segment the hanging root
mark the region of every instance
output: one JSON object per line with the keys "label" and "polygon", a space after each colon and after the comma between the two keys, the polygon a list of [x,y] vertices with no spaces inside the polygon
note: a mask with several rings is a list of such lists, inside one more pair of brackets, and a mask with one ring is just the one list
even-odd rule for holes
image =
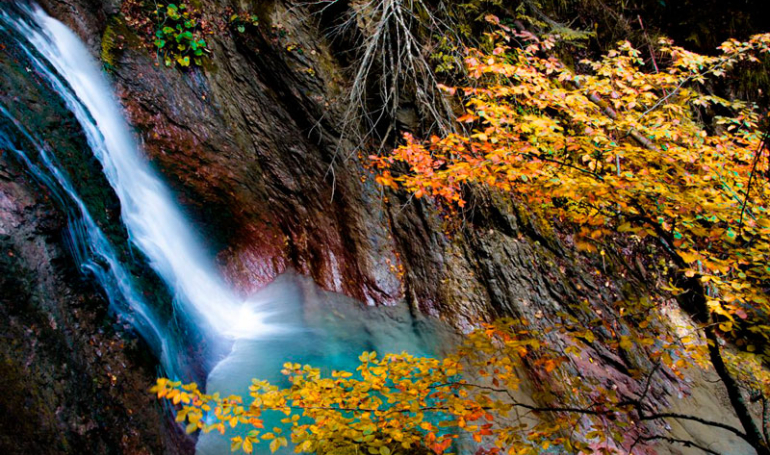
{"label": "hanging root", "polygon": [[[350,92],[346,99],[346,107],[342,120],[342,139],[350,138],[359,147],[372,140],[379,142],[379,150],[383,149],[397,129],[396,120],[398,111],[406,101],[413,102],[420,117],[428,123],[427,133],[446,134],[455,130],[451,105],[443,95],[429,60],[432,36],[450,34],[453,27],[440,19],[420,0],[370,0],[351,3],[349,16],[331,30],[331,34],[341,34],[355,27],[363,38],[356,48],[357,57],[353,70]],[[339,0],[334,0],[326,4],[325,9]],[[463,59],[457,54],[458,64]]]}

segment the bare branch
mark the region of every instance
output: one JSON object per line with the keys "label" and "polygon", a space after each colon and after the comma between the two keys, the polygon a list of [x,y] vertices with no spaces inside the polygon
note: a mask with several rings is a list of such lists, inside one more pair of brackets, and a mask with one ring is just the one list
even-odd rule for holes
{"label": "bare branch", "polygon": [[628,455],[632,455],[634,449],[639,442],[647,442],[655,440],[662,440],[671,444],[680,444],[687,448],[691,447],[696,448],[710,455],[721,455],[720,453],[698,444],[693,441],[680,439],[664,436],[639,436],[630,447],[628,451]]}

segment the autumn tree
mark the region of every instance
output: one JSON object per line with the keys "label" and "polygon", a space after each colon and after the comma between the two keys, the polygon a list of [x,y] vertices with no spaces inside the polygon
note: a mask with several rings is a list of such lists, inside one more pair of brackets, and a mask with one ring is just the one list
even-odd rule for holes
{"label": "autumn tree", "polygon": [[[372,158],[381,171],[378,181],[387,186],[407,189],[417,197],[430,196],[463,206],[466,187],[480,183],[509,193],[545,219],[556,219],[575,228],[580,241],[589,249],[617,231],[652,243],[672,262],[671,285],[658,295],[673,293],[701,326],[709,361],[725,386],[733,408],[742,425],[741,436],[760,453],[769,453],[766,422],[757,423],[752,417],[735,370],[720,346],[722,338],[733,342],[757,363],[768,357],[768,308],[767,287],[770,282],[770,220],[768,216],[767,159],[763,159],[766,138],[756,108],[743,101],[721,98],[708,89],[712,81],[724,78],[737,63],[767,57],[770,35],[757,35],[746,41],[729,40],[720,47],[718,56],[697,55],[664,40],[659,44],[659,63],[645,64],[640,52],[625,41],[599,61],[581,61],[582,74],[563,64],[554,54],[555,37],[539,38],[523,30],[514,31],[502,25],[495,38],[498,44],[490,54],[472,49],[466,61],[470,80],[466,87],[444,89],[462,102],[466,110],[457,120],[468,125],[469,134],[453,134],[423,142],[406,135],[405,144],[390,155]],[[508,46],[513,38],[526,44],[514,49]],[[403,164],[406,172],[394,173]]]}
{"label": "autumn tree", "polygon": [[[768,454],[770,378],[765,367],[768,355],[767,290],[770,276],[770,226],[764,137],[756,109],[747,103],[718,97],[709,90],[711,81],[726,77],[737,63],[759,59],[770,47],[770,34],[723,43],[717,56],[702,56],[662,41],[654,65],[646,64],[639,51],[626,42],[600,60],[582,62],[576,71],[556,58],[557,37],[537,37],[522,30],[514,31],[488,18],[499,27],[489,51],[470,50],[466,60],[468,79],[463,87],[442,87],[464,107],[457,120],[466,131],[421,141],[407,135],[403,146],[384,156],[372,156],[381,184],[462,208],[472,185],[483,185],[509,195],[543,220],[574,231],[575,243],[588,252],[610,247],[619,236],[652,246],[668,266],[659,275],[670,283],[639,299],[615,302],[617,312],[580,320],[575,314],[592,314],[585,302],[574,302],[571,312],[555,314],[556,321],[544,327],[523,319],[505,319],[484,325],[466,337],[454,353],[442,359],[365,352],[356,371],[323,373],[316,367],[288,363],[283,371],[291,385],[283,388],[255,379],[248,398],[204,393],[195,385],[160,379],[152,392],[174,404],[188,431],[226,431],[227,427],[250,426],[250,431],[232,439],[232,449],[252,453],[261,441],[273,451],[292,442],[295,452],[380,454],[461,451],[520,454],[539,453],[552,447],[567,453],[627,453],[654,441],[717,452],[647,424],[668,419],[693,422],[738,436],[762,455]],[[741,426],[731,426],[703,416],[670,412],[650,395],[657,375],[664,373],[682,377],[686,368],[711,368],[718,375]],[[594,342],[638,359],[629,374],[638,380],[636,390],[611,387],[600,381],[574,380],[576,369]],[[674,333],[661,307],[674,298],[692,315],[694,326],[688,334]],[[531,401],[519,394],[525,368],[548,383]],[[268,413],[282,414],[282,425],[263,429]],[[751,401],[763,404],[763,416],[751,411]]]}

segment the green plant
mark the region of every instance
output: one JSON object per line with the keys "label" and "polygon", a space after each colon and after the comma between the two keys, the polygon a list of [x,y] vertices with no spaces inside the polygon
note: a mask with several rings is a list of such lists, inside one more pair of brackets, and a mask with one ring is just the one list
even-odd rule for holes
{"label": "green plant", "polygon": [[460,50],[456,42],[446,35],[435,35],[434,38],[436,40],[429,58],[435,66],[434,70],[436,74],[449,74],[447,75],[461,74],[464,69],[462,58],[459,58]]}
{"label": "green plant", "polygon": [[189,67],[191,63],[200,66],[203,58],[208,51],[206,42],[201,36],[201,28],[197,17],[186,4],[173,4],[163,5],[159,4],[154,12],[156,27],[154,43],[166,66],[177,64],[183,67]]}
{"label": "green plant", "polygon": [[244,33],[251,28],[256,29],[259,25],[259,19],[257,15],[244,12],[241,12],[230,15],[229,22],[231,28],[239,33]]}

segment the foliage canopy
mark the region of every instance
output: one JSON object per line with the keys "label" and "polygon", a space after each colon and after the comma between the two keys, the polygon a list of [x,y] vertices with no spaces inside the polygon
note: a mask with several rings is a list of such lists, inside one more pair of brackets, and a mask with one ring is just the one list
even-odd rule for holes
{"label": "foliage canopy", "polygon": [[[498,44],[490,54],[472,49],[466,61],[470,82],[461,88],[445,87],[447,94],[458,97],[466,109],[457,121],[467,124],[468,133],[452,134],[423,143],[407,135],[404,144],[389,155],[370,157],[380,169],[379,183],[396,188],[402,187],[420,197],[427,195],[464,206],[467,186],[480,183],[512,194],[544,219],[555,219],[575,228],[576,245],[596,252],[596,245],[619,233],[658,246],[658,252],[671,260],[670,285],[659,289],[657,296],[675,295],[702,326],[710,362],[728,389],[730,400],[752,445],[767,454],[767,438],[753,420],[734,376],[736,366],[725,363],[718,336],[724,336],[749,353],[758,352],[755,362],[768,359],[768,286],[770,279],[770,219],[768,215],[768,161],[763,158],[766,137],[755,106],[713,95],[712,87],[740,62],[756,62],[770,51],[770,34],[752,36],[748,41],[729,40],[720,46],[718,56],[698,55],[663,40],[659,47],[661,71],[653,54],[651,64],[645,64],[640,52],[625,41],[598,61],[583,61],[584,74],[577,73],[554,57],[555,37],[542,38],[501,25],[493,38]],[[524,43],[517,49],[508,46],[514,39]]]}

